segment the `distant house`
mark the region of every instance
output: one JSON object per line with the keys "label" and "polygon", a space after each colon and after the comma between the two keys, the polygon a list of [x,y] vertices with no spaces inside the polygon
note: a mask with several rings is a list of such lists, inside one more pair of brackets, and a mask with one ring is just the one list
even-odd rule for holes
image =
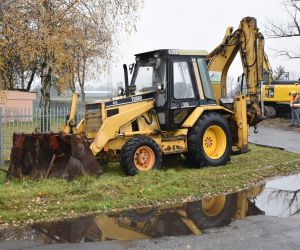
{"label": "distant house", "polygon": [[37,93],[35,92],[27,92],[19,90],[0,90],[0,106],[4,120],[10,120],[8,121],[17,120],[21,120],[21,116],[29,115],[32,114],[33,110],[33,101],[37,99],[36,98]]}
{"label": "distant house", "polygon": [[[71,104],[72,92],[67,90],[64,94],[60,95],[55,94],[51,95],[51,107],[54,108],[69,108],[70,104]],[[86,90],[85,93],[85,98],[87,103],[98,102],[104,99],[110,98],[112,96],[110,91],[102,90]],[[78,108],[83,108],[83,105],[80,97],[79,100]],[[39,101],[35,101],[35,106],[38,107]],[[77,91],[78,95],[79,94],[81,93]]]}
{"label": "distant house", "polygon": [[[86,101],[91,102],[98,101],[103,99],[110,98],[112,95],[110,91],[104,90],[85,90],[85,97]],[[61,95],[55,94],[51,95],[51,101],[67,101],[71,100],[72,94],[73,94],[72,91],[68,90]],[[76,93],[81,94],[78,90]]]}

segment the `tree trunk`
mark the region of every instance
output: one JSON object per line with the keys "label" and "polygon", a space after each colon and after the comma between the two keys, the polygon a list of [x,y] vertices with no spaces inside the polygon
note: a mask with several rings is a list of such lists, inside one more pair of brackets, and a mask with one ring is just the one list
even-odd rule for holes
{"label": "tree trunk", "polygon": [[36,66],[35,66],[32,71],[31,74],[30,78],[27,84],[26,91],[28,91],[29,92],[31,88],[31,86],[33,82],[37,68]]}
{"label": "tree trunk", "polygon": [[52,70],[47,61],[45,61],[42,66],[41,75],[41,95],[40,106],[42,115],[41,116],[41,132],[45,132],[50,131],[50,116],[49,118],[50,110],[50,92],[51,84]]}
{"label": "tree trunk", "polygon": [[84,106],[85,104],[85,95],[84,88],[85,84],[86,66],[86,57],[84,56],[82,60],[83,60],[82,63],[82,69],[81,69],[82,71],[80,75],[80,62],[79,60],[78,69],[78,80],[81,92],[81,99]]}
{"label": "tree trunk", "polygon": [[75,84],[75,80],[74,73],[72,73],[72,76],[70,80],[70,88],[73,94],[74,93],[76,92]]}
{"label": "tree trunk", "polygon": [[84,87],[81,87],[81,99],[84,106],[85,104],[85,96]]}
{"label": "tree trunk", "polygon": [[25,86],[25,75],[23,74],[25,74],[23,70],[21,73],[21,89],[24,90]]}
{"label": "tree trunk", "polygon": [[10,90],[14,90],[15,88],[13,76],[13,71],[11,66],[11,69],[9,71],[8,81],[9,85],[8,89]]}

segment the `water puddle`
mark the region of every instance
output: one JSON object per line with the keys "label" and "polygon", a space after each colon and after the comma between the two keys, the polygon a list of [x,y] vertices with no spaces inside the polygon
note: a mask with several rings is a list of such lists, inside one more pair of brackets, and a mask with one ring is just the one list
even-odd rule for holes
{"label": "water puddle", "polygon": [[70,243],[87,242],[111,240],[129,240],[155,238],[163,236],[196,235],[212,232],[212,228],[222,227],[227,225],[234,219],[242,219],[247,216],[263,214],[284,217],[300,213],[300,174],[278,179],[232,194],[206,198],[199,201],[189,202],[181,204],[164,205],[157,207],[148,207],[115,213],[103,214],[50,223],[39,223],[25,228],[6,230],[0,231],[0,241],[9,240],[32,240],[48,244],[55,243]]}
{"label": "water puddle", "polygon": [[266,215],[282,217],[286,217],[300,213],[300,174],[298,174],[270,181],[266,183],[262,192],[256,199],[256,205],[264,210]]}

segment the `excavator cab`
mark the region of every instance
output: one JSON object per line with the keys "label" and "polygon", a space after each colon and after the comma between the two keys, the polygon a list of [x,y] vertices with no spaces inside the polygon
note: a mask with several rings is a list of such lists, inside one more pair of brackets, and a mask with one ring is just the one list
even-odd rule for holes
{"label": "excavator cab", "polygon": [[153,92],[155,100],[155,109],[161,129],[169,131],[178,129],[195,108],[202,105],[207,105],[216,104],[215,97],[209,75],[208,76],[207,65],[205,59],[207,55],[207,51],[161,50],[149,52],[136,55],[136,63],[129,88],[136,89],[135,94],[143,94],[147,92]]}

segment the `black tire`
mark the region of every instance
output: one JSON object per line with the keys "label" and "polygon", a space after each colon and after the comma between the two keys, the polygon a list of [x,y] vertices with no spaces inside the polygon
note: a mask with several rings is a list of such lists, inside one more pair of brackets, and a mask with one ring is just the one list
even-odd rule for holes
{"label": "black tire", "polygon": [[276,114],[276,109],[272,106],[264,106],[264,113],[265,117],[271,119],[276,117],[277,113]]}
{"label": "black tire", "polygon": [[161,169],[162,157],[161,152],[159,147],[155,141],[148,137],[144,136],[137,136],[127,141],[122,148],[121,153],[121,166],[123,170],[126,175],[135,175],[142,170],[135,164],[135,160],[134,158],[137,151],[142,147],[146,147],[151,149],[153,153],[154,158],[154,162],[149,170],[157,169]]}
{"label": "black tire", "polygon": [[[186,155],[186,157],[192,166],[197,168],[207,166],[213,166],[224,165],[230,160],[230,156],[232,148],[232,140],[231,135],[228,124],[224,117],[222,115],[212,112],[214,113],[207,113],[203,114],[193,127],[188,134],[188,152]],[[203,143],[203,138],[205,133],[207,129],[211,127],[211,126],[215,126],[219,128],[224,132],[226,139],[226,145],[224,153],[220,157],[215,159],[210,157],[206,154]]]}
{"label": "black tire", "polygon": [[237,204],[236,194],[225,195],[225,202],[223,208],[218,214],[211,216],[208,215],[203,208],[202,203],[202,201],[198,201],[187,203],[186,208],[187,213],[189,218],[196,224],[198,228],[203,230],[208,228],[219,227],[225,225],[233,219],[235,210],[236,210],[236,202]]}

